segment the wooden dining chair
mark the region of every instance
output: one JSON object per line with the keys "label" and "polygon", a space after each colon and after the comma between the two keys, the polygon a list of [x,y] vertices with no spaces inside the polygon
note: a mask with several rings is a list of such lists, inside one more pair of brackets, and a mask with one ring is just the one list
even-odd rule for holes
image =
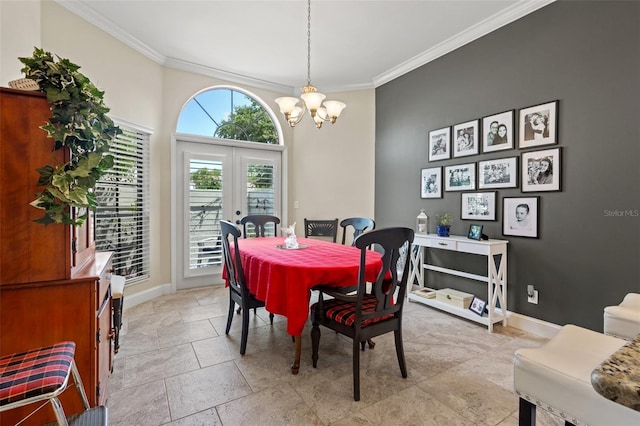
{"label": "wooden dining chair", "polygon": [[[248,215],[239,220],[243,228],[243,237],[246,238],[250,235],[257,237],[274,236],[278,236],[277,229],[280,222],[280,218],[270,215],[257,214],[255,215]],[[268,225],[273,223],[273,236],[270,231],[271,227]],[[249,234],[247,229],[247,225],[252,225],[249,229]]]}
{"label": "wooden dining chair", "polygon": [[331,239],[334,243],[337,242],[338,223],[338,219],[330,220],[310,220],[304,217],[304,226],[305,238],[314,237],[327,237]]}
{"label": "wooden dining chair", "polygon": [[[373,337],[394,331],[396,352],[402,378],[408,377],[403,347],[402,332],[402,315],[409,273],[409,263],[407,256],[403,265],[398,265],[402,250],[412,244],[415,232],[409,228],[386,228],[365,233],[356,238],[355,246],[361,250],[357,294],[347,295],[337,292],[332,292],[326,288],[320,290],[318,302],[312,305],[311,310],[312,328],[311,332],[312,346],[312,367],[317,368],[320,337],[320,324],[352,339],[353,389],[354,401],[360,401],[360,384],[359,347],[361,343]],[[382,267],[369,293],[365,276],[366,255],[371,253],[368,247],[373,244],[380,248],[382,255]],[[324,300],[324,294],[332,295],[332,299]]]}
{"label": "wooden dining chair", "polygon": [[[258,300],[254,295],[250,293],[246,285],[245,277],[238,245],[238,239],[240,236],[240,230],[232,223],[221,219],[220,223],[222,236],[223,255],[230,295],[228,316],[225,334],[228,335],[233,320],[235,304],[239,305],[241,309],[242,319],[242,328],[240,352],[243,356],[245,354],[248,336],[249,320],[249,312],[252,308],[255,314],[257,308],[265,307],[264,301]],[[230,239],[233,243],[234,251],[232,256],[230,249]],[[270,313],[270,321],[273,325],[273,314]]]}
{"label": "wooden dining chair", "polygon": [[355,239],[364,232],[368,230],[370,231],[375,229],[375,222],[373,219],[361,217],[346,218],[339,223],[342,228],[342,244],[344,245],[346,241],[347,230],[348,226],[353,228],[353,236],[352,245],[356,244],[355,243]]}

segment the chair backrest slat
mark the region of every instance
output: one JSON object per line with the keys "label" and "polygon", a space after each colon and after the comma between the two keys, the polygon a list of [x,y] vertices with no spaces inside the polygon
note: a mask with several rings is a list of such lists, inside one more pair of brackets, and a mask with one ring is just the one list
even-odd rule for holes
{"label": "chair backrest slat", "polygon": [[264,215],[259,214],[255,215],[248,215],[243,218],[239,221],[243,228],[243,237],[246,238],[248,237],[247,229],[247,225],[249,224],[253,225],[254,232],[256,237],[265,237],[266,233],[267,225],[273,222],[273,228],[274,236],[278,236],[277,228],[281,221],[278,217],[270,215]]}
{"label": "chair backrest slat", "polygon": [[[221,219],[220,223],[221,229],[224,263],[226,270],[226,274],[229,285],[233,291],[239,293],[243,297],[249,297],[249,293],[246,284],[238,243],[238,239],[240,236],[240,230],[232,223]],[[232,241],[234,248],[233,254],[231,253],[230,244]]]}
{"label": "chair backrest slat", "polygon": [[347,229],[350,225],[353,229],[353,236],[352,245],[356,244],[355,243],[355,239],[360,235],[366,231],[370,231],[375,229],[375,222],[373,219],[362,217],[354,217],[352,218],[348,218],[341,221],[339,225],[343,228],[342,237],[342,244],[345,244],[347,232]]}
{"label": "chair backrest slat", "polygon": [[314,237],[326,237],[331,238],[333,242],[337,242],[338,223],[338,219],[328,220],[310,220],[305,217],[304,224],[305,238]]}

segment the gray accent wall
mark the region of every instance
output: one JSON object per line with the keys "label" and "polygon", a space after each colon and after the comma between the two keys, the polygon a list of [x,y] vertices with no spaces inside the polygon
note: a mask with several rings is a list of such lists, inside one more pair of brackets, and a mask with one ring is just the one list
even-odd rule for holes
{"label": "gray accent wall", "polygon": [[[376,89],[375,219],[377,227],[397,225],[415,227],[415,219],[422,207],[430,218],[429,232],[435,232],[434,214],[448,212],[453,214],[452,234],[465,236],[471,223],[481,223],[489,237],[508,240],[508,310],[559,325],[571,323],[602,332],[603,307],[619,303],[627,292],[640,292],[640,1],[560,1],[547,6]],[[561,192],[521,192],[521,178],[517,189],[497,189],[497,221],[460,220],[461,192],[443,192],[442,199],[420,199],[420,174],[422,168],[443,166],[450,165],[516,156],[520,159],[523,152],[552,148],[556,145],[523,150],[516,149],[432,162],[428,161],[428,131],[513,109],[517,110],[558,99],[558,146],[562,149]],[[540,196],[539,239],[502,235],[502,197]],[[486,285],[429,271],[428,278],[436,288],[451,287],[486,298]],[[452,255],[438,249],[432,257],[434,262],[478,272],[486,271],[486,265],[479,255]],[[539,292],[539,305],[527,303],[526,284],[533,284]]]}

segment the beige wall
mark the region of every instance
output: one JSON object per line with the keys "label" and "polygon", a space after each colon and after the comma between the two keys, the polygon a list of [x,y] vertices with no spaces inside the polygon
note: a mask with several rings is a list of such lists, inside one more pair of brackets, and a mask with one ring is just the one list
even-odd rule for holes
{"label": "beige wall", "polygon": [[[342,100],[349,105],[335,125],[326,124],[318,131],[308,117],[291,130],[284,122],[273,99],[283,94],[161,66],[54,2],[45,0],[40,3],[28,2],[36,13],[26,13],[25,9],[0,1],[2,25],[1,83],[4,87],[9,80],[22,77],[19,73],[20,63],[15,60],[16,51],[22,56],[31,56],[35,45],[82,66],[81,71],[100,89],[105,91],[105,104],[111,108],[110,116],[153,129],[151,140],[151,278],[126,289],[129,300],[143,300],[132,297],[137,294],[157,294],[154,290],[171,282],[171,140],[181,108],[195,94],[207,88],[219,85],[239,87],[261,98],[276,112],[284,132],[283,139],[288,149],[288,223],[298,222],[297,230],[301,235],[303,218],[344,218],[350,216],[374,216],[374,89],[327,94],[329,98]],[[14,28],[35,27],[20,42],[6,36],[4,22],[11,22]],[[4,63],[16,61],[18,73],[7,72]],[[294,210],[294,201],[299,201],[299,208]],[[39,16],[35,25],[32,16]]]}
{"label": "beige wall", "polygon": [[24,77],[20,71],[24,65],[16,58],[23,57],[28,57],[32,55],[34,46],[40,46],[41,42],[40,15],[40,7],[38,1],[10,1],[0,0],[0,85],[8,88],[8,82]]}

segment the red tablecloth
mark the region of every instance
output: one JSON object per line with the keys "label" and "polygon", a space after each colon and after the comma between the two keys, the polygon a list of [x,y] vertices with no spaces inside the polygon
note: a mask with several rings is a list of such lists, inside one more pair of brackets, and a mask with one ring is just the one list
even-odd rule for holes
{"label": "red tablecloth", "polygon": [[[238,240],[245,277],[249,290],[259,299],[264,301],[267,310],[272,313],[282,315],[288,318],[287,330],[289,334],[296,336],[301,334],[309,314],[310,289],[319,284],[343,287],[357,285],[360,257],[360,249],[317,239],[298,238],[298,243],[308,248],[293,250],[277,248],[284,243],[284,237],[272,237],[270,238],[251,238]],[[382,265],[379,252],[370,251],[367,256],[366,267],[366,281],[374,281]]]}

